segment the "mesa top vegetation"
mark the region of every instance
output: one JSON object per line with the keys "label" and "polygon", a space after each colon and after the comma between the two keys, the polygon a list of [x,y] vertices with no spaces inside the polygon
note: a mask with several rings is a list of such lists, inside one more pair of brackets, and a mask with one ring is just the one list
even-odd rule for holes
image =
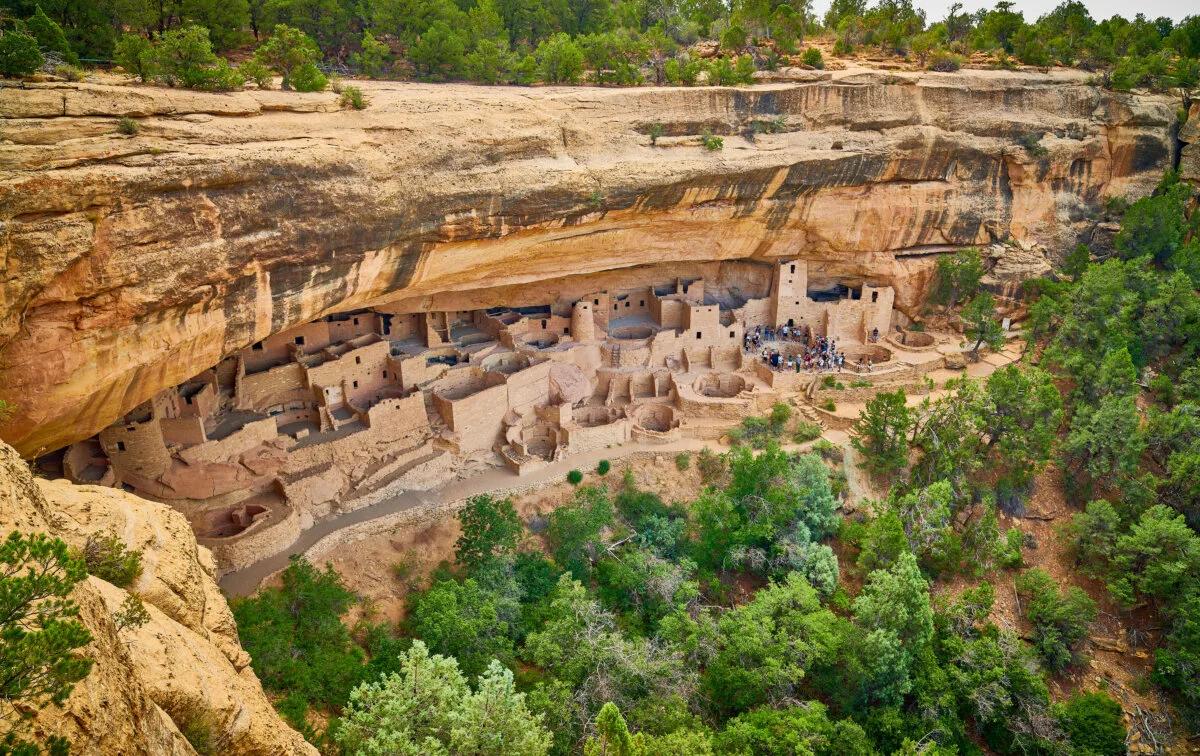
{"label": "mesa top vegetation", "polygon": [[1170,18],[1093,19],[1083,2],[1068,0],[1038,19],[1026,19],[1009,1],[998,2],[993,9],[964,13],[956,2],[943,20],[932,20],[909,0],[836,0],[821,19],[808,0],[553,0],[173,0],[1,0],[0,74],[27,75],[50,61],[50,69],[71,77],[78,63],[115,61],[131,74],[168,84],[219,91],[239,88],[249,81],[268,87],[272,72],[283,77],[283,88],[324,90],[329,72],[372,77],[507,84],[555,83],[732,85],[750,82],[753,71],[792,64],[823,68],[822,51],[805,43],[820,35],[838,56],[861,52],[894,55],[931,70],[955,71],[971,57],[994,67],[1065,65],[1097,72],[1099,82],[1117,89],[1195,87],[1200,79],[1200,15],[1175,24]]}

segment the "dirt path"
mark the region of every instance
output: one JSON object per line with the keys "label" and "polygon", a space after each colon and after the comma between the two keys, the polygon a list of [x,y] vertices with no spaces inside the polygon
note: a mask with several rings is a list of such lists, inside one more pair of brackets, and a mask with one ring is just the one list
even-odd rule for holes
{"label": "dirt path", "polygon": [[562,480],[571,469],[593,470],[601,459],[615,460],[640,452],[677,453],[683,451],[696,452],[706,446],[713,448],[720,444],[693,439],[658,445],[637,443],[570,456],[522,477],[504,468],[492,468],[470,477],[453,481],[431,492],[406,491],[372,506],[334,516],[316,523],[285,549],[223,576],[218,583],[228,597],[251,595],[264,580],[286,567],[292,555],[302,554],[324,537],[348,527],[415,508],[453,502],[484,493],[503,494],[539,488],[553,482]]}

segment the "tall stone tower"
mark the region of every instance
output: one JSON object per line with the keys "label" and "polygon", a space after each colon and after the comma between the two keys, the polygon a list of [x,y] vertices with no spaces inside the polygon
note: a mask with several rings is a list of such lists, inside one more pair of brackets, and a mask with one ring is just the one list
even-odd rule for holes
{"label": "tall stone tower", "polygon": [[595,325],[593,309],[590,301],[580,300],[574,304],[571,320],[571,334],[574,340],[581,342],[595,340]]}
{"label": "tall stone tower", "polygon": [[789,325],[800,325],[805,313],[807,300],[807,262],[803,260],[786,260],[777,263],[773,276],[771,299],[771,308],[772,326]]}

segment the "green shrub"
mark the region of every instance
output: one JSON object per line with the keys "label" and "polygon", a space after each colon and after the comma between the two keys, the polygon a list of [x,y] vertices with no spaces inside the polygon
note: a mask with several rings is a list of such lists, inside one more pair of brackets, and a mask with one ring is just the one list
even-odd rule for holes
{"label": "green shrub", "polygon": [[701,141],[704,148],[709,151],[718,151],[723,149],[723,138],[712,134],[711,131],[706,130],[701,136]]}
{"label": "green shrub", "polygon": [[190,699],[167,709],[167,713],[181,733],[196,752],[202,756],[215,756],[223,752],[225,744],[218,722],[212,713],[197,700]]}
{"label": "green shrub", "polygon": [[7,77],[18,77],[30,75],[43,64],[44,59],[38,47],[37,39],[18,30],[0,31],[0,75]]}
{"label": "green shrub", "polygon": [[707,83],[710,85],[725,86],[732,86],[739,83],[738,73],[734,65],[729,58],[722,57],[711,60],[707,65],[706,69],[708,77]]}
{"label": "green shrub", "polygon": [[365,109],[367,103],[361,90],[355,86],[348,85],[344,86],[340,94],[340,103],[343,108],[348,107],[357,110]]}
{"label": "green shrub", "polygon": [[303,64],[295,69],[292,74],[291,81],[292,87],[298,92],[317,92],[322,91],[328,86],[328,79],[317,67],[313,62]]}
{"label": "green shrub", "polygon": [[1022,551],[1024,540],[1024,533],[1018,528],[1011,528],[1006,532],[1003,543],[998,544],[996,557],[999,564],[1006,568],[1014,569],[1023,566],[1023,556]]}
{"label": "green shrub", "polygon": [[961,69],[964,62],[963,56],[957,54],[944,49],[939,49],[932,52],[929,58],[929,62],[928,66],[929,70],[940,72],[955,72]]}
{"label": "green shrub", "polygon": [[455,545],[455,561],[470,573],[480,570],[496,559],[515,552],[522,530],[521,522],[510,499],[498,499],[490,495],[484,494],[471,497],[458,515],[461,526],[461,534]]}
{"label": "green shrub", "polygon": [[681,452],[675,456],[675,464],[677,469],[681,472],[688,470],[690,467],[690,462],[691,458],[689,454],[685,452]]}
{"label": "green shrub", "polygon": [[727,434],[735,445],[743,441],[747,442],[756,448],[762,448],[773,437],[778,434],[768,420],[758,417],[748,417],[743,419],[740,427],[733,429]]}
{"label": "green shrub", "polygon": [[720,40],[720,47],[723,51],[730,52],[736,52],[746,47],[748,36],[746,30],[736,23],[730,25],[722,34]]}
{"label": "green shrub", "polygon": [[1031,157],[1042,158],[1048,156],[1048,150],[1040,143],[1041,134],[1027,133],[1018,136],[1016,140],[1025,150]]}
{"label": "green shrub", "polygon": [[849,487],[847,475],[845,470],[840,468],[831,473],[830,478],[831,490],[835,499],[839,499],[849,492]]}
{"label": "green shrub", "polygon": [[727,470],[726,458],[705,447],[698,453],[697,464],[703,483],[707,484],[716,482],[723,478]]}
{"label": "green shrub", "polygon": [[150,621],[150,615],[140,597],[130,592],[126,597],[118,611],[113,614],[113,620],[119,632],[123,630],[136,628],[144,625]]}
{"label": "green shrub", "polygon": [[851,381],[850,386],[852,388],[867,388],[873,385],[869,380],[856,378]]}
{"label": "green shrub", "polygon": [[153,48],[155,78],[168,85],[191,87],[204,77],[203,70],[216,62],[217,58],[213,52],[207,29],[193,24],[172,29],[162,34]]}
{"label": "green shrub", "polygon": [[67,701],[76,683],[88,676],[93,661],[78,652],[92,642],[92,635],[79,620],[80,608],[70,597],[76,585],[87,577],[85,566],[62,540],[39,533],[25,535],[13,530],[0,544],[0,665],[4,681],[0,699],[4,701],[5,713],[0,729],[0,753],[26,755],[68,753],[66,748],[45,750],[21,737],[28,721],[24,714],[36,712]]}
{"label": "green shrub", "polygon": [[543,80],[549,83],[559,83],[574,84],[579,82],[584,69],[584,53],[577,43],[567,34],[560,32],[541,42],[534,54]]}
{"label": "green shrub", "polygon": [[412,564],[405,560],[401,560],[392,564],[391,571],[394,577],[401,582],[407,582],[413,573],[413,568]]}
{"label": "green shrub", "polygon": [[573,469],[567,473],[567,481],[573,486],[579,485],[583,480],[583,473],[577,469]]}
{"label": "green shrub", "polygon": [[696,84],[700,73],[704,68],[703,64],[697,60],[672,58],[664,63],[664,75],[668,82],[675,85],[692,86]]}
{"label": "green shrub", "polygon": [[360,51],[351,55],[351,62],[358,68],[360,72],[371,78],[377,78],[383,73],[387,58],[391,51],[387,44],[378,39],[368,30],[363,32],[360,44]]}
{"label": "green shrub", "polygon": [[997,55],[994,64],[994,68],[1002,70],[1016,70],[1018,67],[1017,61],[1011,56],[1002,50]]}
{"label": "green shrub", "polygon": [[657,141],[664,133],[664,126],[660,123],[653,123],[649,128],[648,132],[651,142],[651,146],[656,145]]}
{"label": "green shrub", "polygon": [[596,473],[601,476],[605,476],[610,471],[611,467],[610,460],[605,459],[598,462]]}
{"label": "green shrub", "polygon": [[822,433],[821,427],[817,424],[805,421],[800,421],[796,426],[793,435],[793,441],[796,443],[803,443],[814,440],[820,437]]}
{"label": "green shrub", "polygon": [[1090,754],[1097,756],[1121,756],[1127,752],[1125,743],[1127,735],[1121,705],[1104,692],[1079,692],[1066,701],[1055,706],[1055,714],[1064,732],[1069,738],[1073,753]]}
{"label": "green shrub", "polygon": [[817,69],[823,69],[825,66],[821,51],[817,48],[813,47],[809,47],[804,52],[802,56],[802,63],[807,66]]}
{"label": "green shrub", "polygon": [[132,585],[140,575],[142,570],[141,559],[143,553],[139,550],[130,550],[115,533],[92,533],[85,543],[83,554],[88,573],[119,587],[126,588]]}
{"label": "green shrub", "polygon": [[35,4],[35,13],[25,21],[26,31],[35,38],[40,49],[55,53],[72,66],[77,65],[79,61],[77,56],[70,46],[61,26],[44,12],[40,6]]}
{"label": "green shrub", "polygon": [[751,122],[751,132],[756,135],[762,133],[772,134],[784,132],[787,128],[787,119],[783,116],[777,116],[766,120],[758,119]]}
{"label": "green shrub", "polygon": [[273,79],[273,72],[257,58],[252,58],[241,63],[237,68],[239,75],[241,75],[245,81],[252,81],[261,90],[269,90]]}
{"label": "green shrub", "polygon": [[1016,580],[1016,591],[1023,601],[1022,607],[1027,618],[1034,626],[1034,647],[1049,667],[1059,672],[1076,661],[1078,645],[1086,636],[1089,625],[1097,617],[1097,605],[1078,587],[1073,585],[1061,592],[1053,578],[1043,570],[1035,568],[1022,573]]}
{"label": "green shrub", "polygon": [[755,70],[754,59],[749,55],[739,56],[736,62],[734,70],[735,83],[740,84],[752,84]]}
{"label": "green shrub", "polygon": [[[282,77],[281,87],[286,90],[295,87],[299,91],[317,91],[325,88],[325,78],[315,67],[316,62],[320,60],[321,54],[317,44],[303,31],[284,24],[277,24],[272,31],[270,38],[255,51],[255,59],[265,66],[279,73]],[[295,80],[297,76],[301,78],[308,89],[300,89]]]}
{"label": "green shrub", "polygon": [[829,399],[820,404],[821,408],[827,411],[832,412],[836,411],[836,405],[834,401]]}
{"label": "green shrub", "polygon": [[81,82],[84,78],[84,71],[77,66],[66,64],[61,64],[54,67],[54,75],[71,82]]}
{"label": "green shrub", "polygon": [[768,420],[772,430],[776,434],[780,433],[790,420],[792,416],[792,410],[791,406],[783,402],[776,402],[772,407]]}
{"label": "green shrub", "polygon": [[812,448],[812,451],[818,454],[828,462],[836,462],[842,460],[844,455],[842,449],[827,439],[822,438],[816,442]]}
{"label": "green shrub", "polygon": [[232,66],[225,59],[218,59],[213,65],[201,67],[184,79],[184,85],[201,91],[220,92],[232,91],[241,88],[245,82],[245,77],[243,77],[238,69]]}
{"label": "green shrub", "polygon": [[148,39],[139,34],[124,34],[114,47],[114,60],[126,73],[137,76],[141,82],[148,82],[154,77],[157,62],[154,48]]}
{"label": "green shrub", "polygon": [[129,136],[132,136],[137,134],[139,130],[139,124],[133,119],[125,115],[118,120],[117,129],[118,133]]}

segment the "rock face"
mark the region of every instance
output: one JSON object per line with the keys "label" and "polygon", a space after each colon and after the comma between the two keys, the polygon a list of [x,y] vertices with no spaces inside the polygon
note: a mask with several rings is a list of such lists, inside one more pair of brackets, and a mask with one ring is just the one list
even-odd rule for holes
{"label": "rock face", "polygon": [[[1042,246],[1054,255],[1090,232],[1094,213],[1107,195],[1143,195],[1175,160],[1173,99],[1100,91],[1081,72],[1042,74],[966,71],[955,74],[902,74],[848,70],[800,81],[743,88],[534,89],[363,83],[371,106],[363,111],[336,110],[336,95],[254,92],[219,95],[89,83],[5,90],[0,98],[0,244],[6,273],[0,287],[0,396],[18,407],[0,434],[27,457],[90,436],[162,388],[184,382],[234,350],[332,311],[388,302],[398,311],[447,308],[466,295],[475,307],[576,277],[636,266],[795,256],[895,287],[900,309],[916,304],[933,251],[1006,240]],[[117,135],[115,118],[126,115],[139,119],[137,136]],[[698,142],[703,131],[724,135],[724,150],[707,152]]]}
{"label": "rock face", "polygon": [[0,442],[0,535],[14,530],[49,533],[80,547],[93,532],[115,532],[128,546],[143,549],[143,574],[131,589],[143,598],[151,620],[139,628],[118,631],[111,616],[126,598],[127,592],[93,576],[78,585],[71,596],[81,607],[81,618],[94,637],[84,653],[94,660],[94,667],[62,707],[44,707],[32,723],[34,734],[68,737],[74,754],[193,754],[194,750],[180,732],[181,717],[201,715],[210,721],[222,754],[316,754],[316,750],[281,720],[264,694],[239,643],[232,615],[214,580],[211,554],[198,546],[185,519],[170,508],[112,489],[33,479],[27,467],[12,448]]}

